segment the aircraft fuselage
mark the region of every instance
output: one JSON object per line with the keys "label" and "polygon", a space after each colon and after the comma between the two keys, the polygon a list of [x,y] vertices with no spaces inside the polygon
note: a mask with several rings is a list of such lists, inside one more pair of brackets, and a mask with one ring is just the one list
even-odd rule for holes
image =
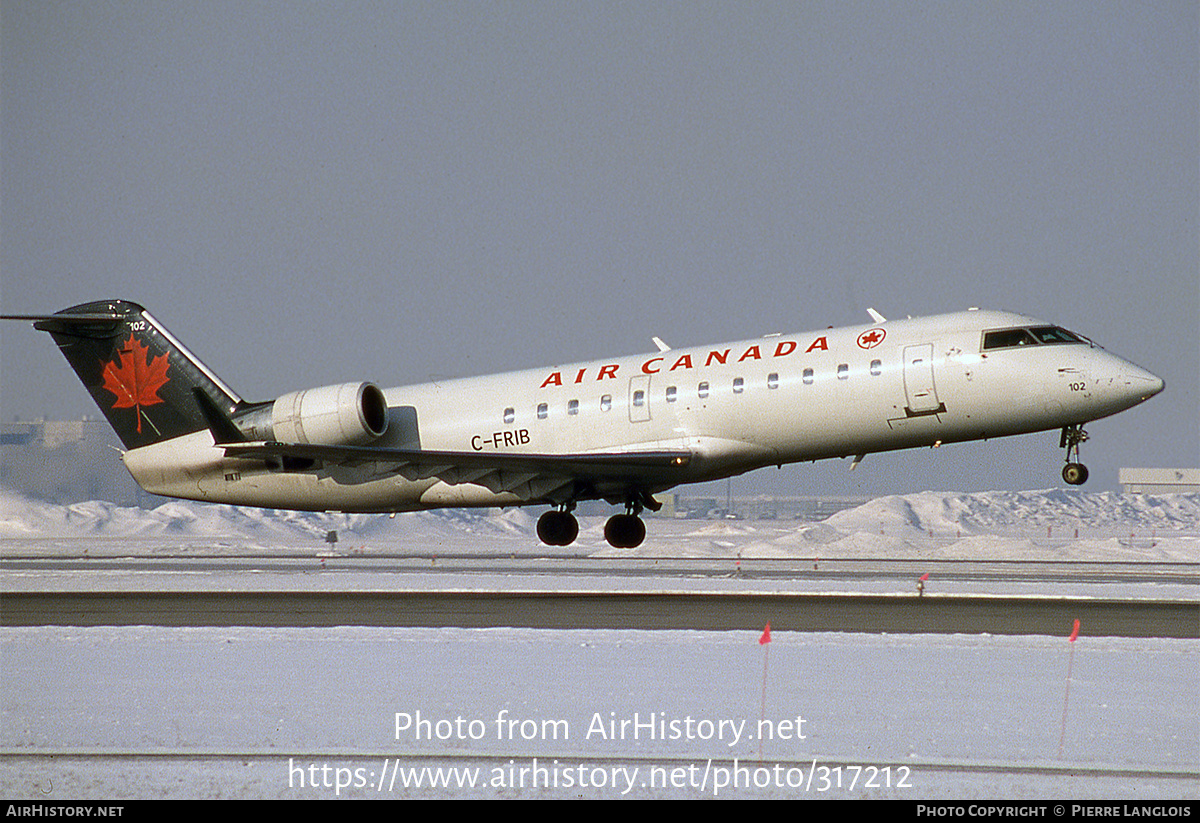
{"label": "aircraft fuselage", "polygon": [[[755,339],[386,389],[388,429],[369,445],[380,450],[425,450],[475,455],[483,465],[489,456],[680,452],[690,456],[670,470],[636,477],[639,493],[652,494],[680,484],[718,479],[763,467],[1073,427],[1127,409],[1162,390],[1161,379],[1081,339],[1032,318],[1001,312],[967,312]],[[209,429],[126,451],[123,460],[147,491],[175,497],[290,509],[386,512],[445,507],[572,503],[578,499],[627,497],[635,480],[621,476],[590,478],[586,484],[572,483],[568,473],[512,469],[426,466],[409,472],[385,460],[316,460],[310,465],[269,464],[252,457],[229,457]]]}

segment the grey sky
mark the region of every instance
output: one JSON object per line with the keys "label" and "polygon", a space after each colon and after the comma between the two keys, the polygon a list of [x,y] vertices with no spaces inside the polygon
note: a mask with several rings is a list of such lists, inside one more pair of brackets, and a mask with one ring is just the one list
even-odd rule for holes
{"label": "grey sky", "polygon": [[[244,397],[261,400],[300,387],[367,378],[388,385],[653,350],[652,334],[680,346],[866,321],[868,305],[891,317],[981,306],[1021,311],[1075,329],[1165,378],[1168,391],[1139,408],[1089,427],[1090,488],[1115,488],[1117,467],[1196,465],[1200,457],[1199,10],[1195,3],[178,3],[4,2],[0,7],[0,299],[6,312],[54,310],[91,299],[122,297],[143,303]],[[870,458],[851,476],[844,462],[761,473],[735,489],[796,494],[1047,487],[1061,483],[1055,434]],[[98,413],[48,338],[18,323],[0,326],[0,416],[68,418]]]}

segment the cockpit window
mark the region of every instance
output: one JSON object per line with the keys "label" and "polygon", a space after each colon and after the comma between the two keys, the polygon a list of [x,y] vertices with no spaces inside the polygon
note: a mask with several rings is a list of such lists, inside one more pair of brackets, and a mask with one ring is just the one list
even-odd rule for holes
{"label": "cockpit window", "polygon": [[1042,343],[1051,344],[1085,343],[1083,339],[1069,331],[1058,327],[1048,326],[1044,327],[1036,327],[1030,330]]}
{"label": "cockpit window", "polygon": [[1049,326],[1003,329],[984,332],[982,347],[984,351],[997,349],[1046,344],[1056,345],[1061,344],[1078,344],[1087,342],[1073,333],[1059,327]]}
{"label": "cockpit window", "polygon": [[1021,328],[985,332],[983,340],[983,350],[988,350],[1030,345],[1037,345],[1037,341],[1028,330]]}

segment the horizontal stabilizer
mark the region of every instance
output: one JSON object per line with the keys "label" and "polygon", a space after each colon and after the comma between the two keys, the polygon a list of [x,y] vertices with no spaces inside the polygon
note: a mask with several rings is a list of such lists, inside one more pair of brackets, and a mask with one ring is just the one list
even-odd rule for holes
{"label": "horizontal stabilizer", "polygon": [[92,312],[79,314],[12,314],[0,315],[0,319],[37,322],[52,321],[58,322],[64,325],[75,324],[87,324],[105,322],[113,322],[123,320],[126,315],[112,312]]}

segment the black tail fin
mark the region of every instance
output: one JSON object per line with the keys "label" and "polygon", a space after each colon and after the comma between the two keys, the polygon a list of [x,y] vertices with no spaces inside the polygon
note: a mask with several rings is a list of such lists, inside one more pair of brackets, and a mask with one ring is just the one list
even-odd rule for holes
{"label": "black tail fin", "polygon": [[244,405],[240,398],[195,357],[138,304],[124,301],[103,301],[76,306],[48,316],[24,316],[15,319],[35,319],[34,328],[49,332],[126,447],[131,449],[209,428],[211,418],[227,419]]}

